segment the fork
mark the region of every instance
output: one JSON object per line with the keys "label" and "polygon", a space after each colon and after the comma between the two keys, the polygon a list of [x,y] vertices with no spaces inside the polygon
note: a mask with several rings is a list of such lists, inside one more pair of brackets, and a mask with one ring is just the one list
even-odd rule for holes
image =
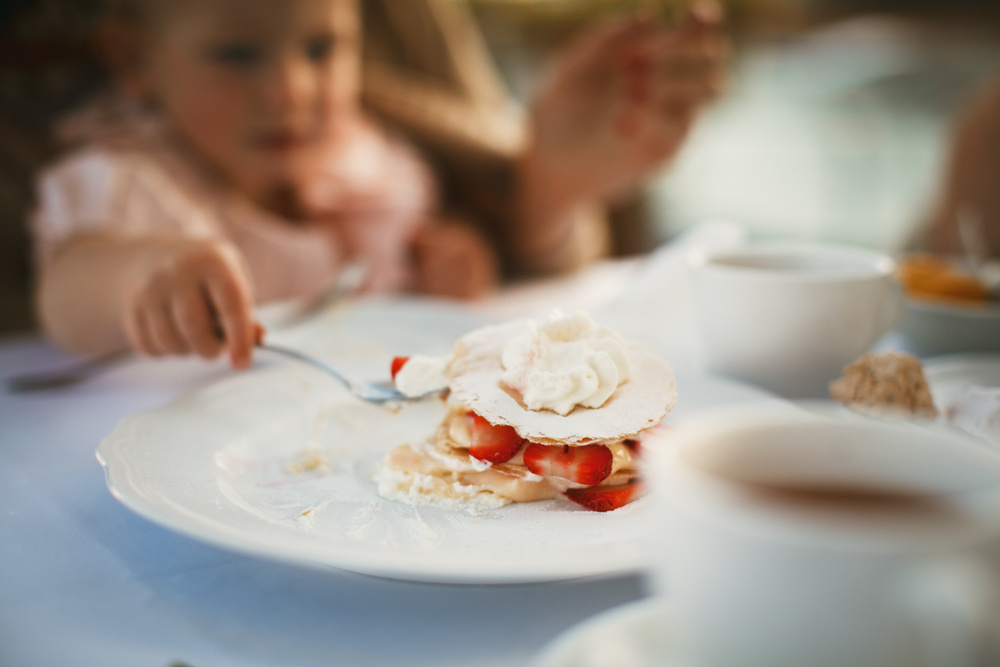
{"label": "fork", "polygon": [[257,343],[256,347],[262,350],[284,356],[312,366],[328,374],[343,384],[352,395],[361,400],[378,404],[395,404],[418,400],[439,394],[447,388],[437,388],[418,395],[408,395],[401,392],[393,386],[391,382],[373,382],[354,379],[336,367],[332,365],[293,349],[262,343]]}
{"label": "fork", "polygon": [[[423,394],[410,396],[399,391],[389,382],[374,382],[358,380],[332,365],[293,349],[261,342],[254,345],[257,349],[290,358],[309,365],[328,374],[345,386],[350,393],[361,400],[378,404],[392,404],[418,400],[440,393],[446,388],[434,389]],[[75,365],[68,368],[8,378],[8,387],[15,392],[26,392],[72,386],[87,379],[129,356],[128,351],[121,351],[98,357]]]}
{"label": "fork", "polygon": [[32,372],[20,375],[11,376],[6,379],[9,390],[16,393],[38,391],[73,386],[109,369],[132,356],[130,350],[118,350],[110,353],[98,356],[57,369]]}
{"label": "fork", "polygon": [[[119,350],[54,369],[30,372],[5,378],[10,391],[18,393],[70,387],[85,381],[132,357],[128,350]],[[319,311],[355,293],[362,285],[367,275],[367,265],[360,260],[349,264],[342,270],[333,284],[315,298],[302,305],[293,313],[271,327],[284,327],[297,324]]]}

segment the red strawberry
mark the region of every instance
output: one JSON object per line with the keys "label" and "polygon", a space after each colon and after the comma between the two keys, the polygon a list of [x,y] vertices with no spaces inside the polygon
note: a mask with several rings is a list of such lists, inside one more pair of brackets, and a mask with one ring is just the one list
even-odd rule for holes
{"label": "red strawberry", "polygon": [[494,463],[502,463],[512,458],[521,447],[523,440],[513,427],[505,425],[494,425],[474,412],[469,412],[468,415],[472,421],[470,431],[470,442],[469,453],[473,458]]}
{"label": "red strawberry", "polygon": [[624,439],[623,444],[629,448],[634,454],[638,455],[641,451],[641,444],[640,440],[636,439]]}
{"label": "red strawberry", "polygon": [[543,476],[558,477],[582,484],[592,485],[600,483],[612,472],[613,455],[607,447],[599,444],[574,447],[566,446],[554,446],[532,443],[524,450],[523,459],[526,466],[532,473]]}
{"label": "red strawberry", "polygon": [[567,498],[593,511],[604,512],[619,508],[642,496],[645,490],[643,483],[638,480],[632,480],[626,484],[617,486],[593,486],[582,488],[572,488],[565,491]]}
{"label": "red strawberry", "polygon": [[394,357],[391,363],[391,376],[394,381],[396,376],[400,370],[410,358],[406,356],[398,356]]}

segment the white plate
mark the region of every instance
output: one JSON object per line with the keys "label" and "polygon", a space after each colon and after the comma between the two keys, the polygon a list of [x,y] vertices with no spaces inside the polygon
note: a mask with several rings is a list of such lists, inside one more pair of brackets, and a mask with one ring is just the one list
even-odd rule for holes
{"label": "white plate", "polygon": [[534,667],[650,667],[696,667],[681,652],[671,609],[664,598],[651,597],[614,608],[580,623],[561,634],[543,650],[535,662]]}
{"label": "white plate", "polygon": [[[642,500],[609,514],[592,513],[564,500],[517,504],[478,516],[432,508],[417,508],[380,498],[371,477],[384,453],[395,445],[430,435],[444,413],[439,400],[410,405],[396,414],[355,400],[329,379],[307,366],[281,362],[242,373],[183,397],[166,406],[127,417],[98,447],[112,494],[140,515],[187,535],[224,547],[294,562],[417,581],[467,583],[529,582],[632,572],[644,566]],[[429,304],[400,303],[358,305],[306,330],[291,331],[280,341],[319,354],[362,375],[385,378],[392,355],[447,352],[456,338],[480,323],[463,311]],[[680,376],[677,415],[708,407],[747,401],[777,402],[762,391],[722,380]]]}
{"label": "white plate", "polygon": [[907,349],[922,357],[981,352],[1000,352],[1000,305],[970,306],[944,304],[908,299],[903,319],[898,327],[898,331],[905,339]]}

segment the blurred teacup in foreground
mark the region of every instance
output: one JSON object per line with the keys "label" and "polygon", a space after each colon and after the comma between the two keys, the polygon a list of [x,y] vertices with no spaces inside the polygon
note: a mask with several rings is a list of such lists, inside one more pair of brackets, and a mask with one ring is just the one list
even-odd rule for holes
{"label": "blurred teacup in foreground", "polygon": [[997,573],[988,556],[1000,543],[1000,457],[973,441],[943,431],[834,413],[830,416],[789,406],[760,413],[728,410],[680,426],[660,448],[650,446],[650,472],[657,512],[649,514],[658,538],[654,561],[657,587],[666,594],[678,626],[672,627],[686,640],[692,663],[704,667],[825,667],[951,667],[1000,664]]}
{"label": "blurred teacup in foreground", "polygon": [[861,248],[815,244],[782,243],[751,245],[740,249],[697,253],[690,257],[693,307],[706,370],[744,380],[791,398],[816,398],[826,396],[827,384],[839,375],[842,368],[866,351],[879,337],[895,325],[902,312],[903,297],[894,276],[895,262],[887,255]]}

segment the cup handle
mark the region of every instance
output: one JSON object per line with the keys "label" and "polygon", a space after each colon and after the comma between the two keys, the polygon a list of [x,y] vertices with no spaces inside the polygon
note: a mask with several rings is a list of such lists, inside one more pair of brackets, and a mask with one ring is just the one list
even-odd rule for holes
{"label": "cup handle", "polygon": [[907,574],[903,591],[907,616],[913,625],[920,667],[986,667],[1000,664],[1000,587],[993,563],[980,556],[959,555],[943,557],[921,565]]}

